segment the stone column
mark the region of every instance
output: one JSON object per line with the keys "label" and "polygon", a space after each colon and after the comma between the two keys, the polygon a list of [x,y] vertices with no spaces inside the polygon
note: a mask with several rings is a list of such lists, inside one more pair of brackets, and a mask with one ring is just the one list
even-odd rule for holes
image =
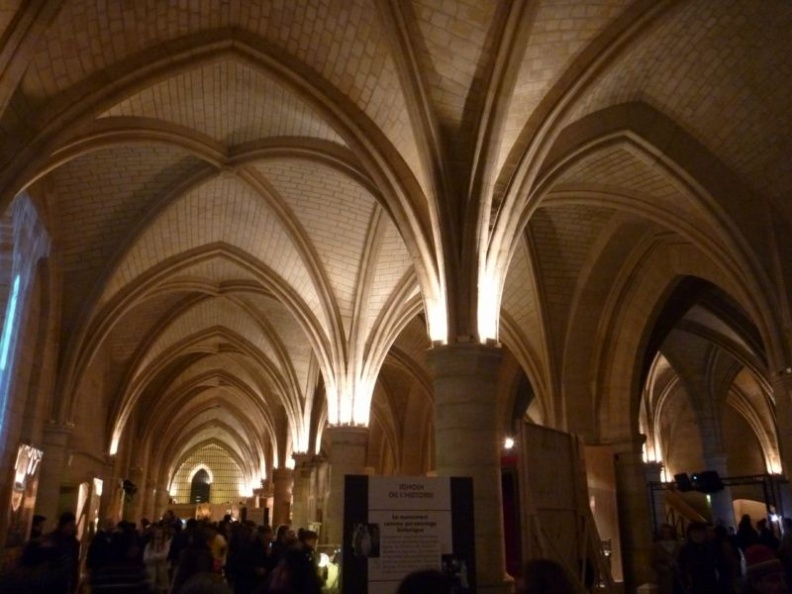
{"label": "stone column", "polygon": [[650,485],[653,483],[659,487],[662,480],[662,463],[658,462],[647,462],[645,465],[645,476],[651,499],[651,504],[650,513],[653,514],[654,523],[652,526],[653,533],[656,534],[659,527],[665,520],[665,492],[659,488],[652,489]]}
{"label": "stone column", "polygon": [[154,516],[156,519],[160,519],[169,507],[168,503],[170,498],[169,492],[166,483],[161,483],[156,487],[155,498]]}
{"label": "stone column", "polygon": [[146,481],[145,495],[142,512],[142,516],[154,522],[159,518],[155,514],[157,491],[155,483],[148,481]]}
{"label": "stone column", "polygon": [[[732,494],[728,486],[721,490],[709,495],[713,524],[721,523],[726,527],[736,528]],[[727,477],[727,473],[726,454],[721,452],[705,452],[703,458],[707,470],[712,470],[717,471],[720,477]]]}
{"label": "stone column", "polygon": [[67,447],[72,429],[71,425],[51,424],[45,427],[43,436],[41,468],[36,503],[36,513],[47,517],[46,530],[54,529],[60,512],[67,511],[59,508],[60,492],[68,457]]}
{"label": "stone column", "polygon": [[272,482],[273,484],[273,502],[272,523],[273,527],[291,523],[291,505],[292,491],[294,483],[294,471],[289,468],[278,468],[273,470]]}
{"label": "stone column", "polygon": [[105,455],[105,464],[103,465],[100,478],[102,479],[102,493],[100,501],[99,517],[100,525],[103,525],[104,520],[111,516],[115,522],[120,518],[114,517],[112,505],[113,493],[117,485],[117,480],[115,476],[115,457]]}
{"label": "stone column", "polygon": [[[773,381],[773,387],[775,399],[776,417],[776,431],[781,468],[780,470],[787,480],[792,480],[792,373],[785,373],[775,377]],[[783,483],[780,488],[781,508],[784,516],[792,517],[792,490],[789,483]]]}
{"label": "stone column", "polygon": [[130,469],[126,478],[130,481],[137,487],[137,491],[133,494],[124,493],[125,501],[123,508],[123,519],[127,521],[139,522],[141,518],[142,504],[145,489],[143,484],[144,476],[144,472],[142,468],[135,466]]}
{"label": "stone column", "polygon": [[500,348],[470,343],[435,347],[427,353],[434,384],[434,409],[437,474],[443,476],[473,477],[473,486],[477,592],[482,593],[511,592],[514,583],[506,572],[501,483],[500,448],[502,437],[498,419],[496,401],[498,372],[501,360]]}
{"label": "stone column", "polygon": [[619,523],[619,529],[624,580],[624,592],[629,593],[636,592],[640,585],[654,581],[654,572],[652,568],[652,536],[648,493],[645,464],[642,459],[641,442],[620,445],[616,448],[615,459],[616,491]]}
{"label": "stone column", "polygon": [[326,428],[326,434],[330,440],[331,448],[329,459],[330,467],[330,488],[323,520],[323,528],[329,544],[338,545],[342,544],[343,534],[344,487],[344,476],[364,474],[369,429],[365,427],[339,426]]}
{"label": "stone column", "polygon": [[307,454],[294,454],[293,457],[295,461],[293,498],[292,517],[292,524],[298,528],[308,528],[310,523],[315,520],[310,513],[309,504],[309,500],[311,489],[311,483],[315,467],[314,456]]}

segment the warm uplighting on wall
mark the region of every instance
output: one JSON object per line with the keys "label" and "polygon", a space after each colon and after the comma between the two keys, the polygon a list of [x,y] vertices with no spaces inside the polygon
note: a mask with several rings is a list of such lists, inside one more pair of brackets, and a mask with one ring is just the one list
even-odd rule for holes
{"label": "warm uplighting on wall", "polygon": [[778,456],[774,454],[769,454],[766,465],[768,473],[773,474],[782,474],[782,467]]}
{"label": "warm uplighting on wall", "polygon": [[116,430],[113,435],[109,452],[109,456],[113,456],[117,454],[119,444],[120,436],[117,430]]}
{"label": "warm uplighting on wall", "polygon": [[428,329],[429,334],[432,344],[447,344],[448,336],[447,310],[443,300],[431,299],[427,298],[425,303]]}
{"label": "warm uplighting on wall", "polygon": [[367,427],[369,423],[370,408],[373,391],[374,379],[367,379],[363,378],[357,380],[351,388],[348,381],[346,388],[335,389],[339,391],[330,391],[331,386],[335,388],[335,385],[329,384],[327,391],[328,415],[328,425],[333,426],[356,426]]}
{"label": "warm uplighting on wall", "polygon": [[493,341],[497,339],[497,330],[499,310],[498,303],[498,283],[494,275],[488,271],[483,271],[479,277],[478,324],[479,339],[482,344],[486,344],[489,339]]}
{"label": "warm uplighting on wall", "polygon": [[353,398],[353,416],[352,420],[353,424],[361,426],[368,426],[371,406],[371,401],[373,397],[374,383],[374,379],[362,378],[357,381]]}
{"label": "warm uplighting on wall", "polygon": [[239,493],[240,497],[253,497],[254,491],[255,486],[250,482],[240,481],[239,484]]}

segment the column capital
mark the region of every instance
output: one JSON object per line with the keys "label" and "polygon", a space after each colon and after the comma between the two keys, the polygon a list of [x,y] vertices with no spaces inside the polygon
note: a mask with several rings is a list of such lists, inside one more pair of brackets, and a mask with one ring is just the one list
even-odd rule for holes
{"label": "column capital", "polygon": [[50,445],[64,445],[74,430],[74,423],[61,423],[51,420],[43,427],[43,443]]}
{"label": "column capital", "polygon": [[290,468],[284,468],[277,468],[273,469],[272,474],[272,478],[273,482],[278,482],[282,480],[287,479],[293,478],[294,474],[294,470]]}
{"label": "column capital", "polygon": [[642,460],[643,454],[643,447],[647,440],[647,436],[644,434],[639,434],[632,437],[628,437],[621,440],[609,442],[601,445],[607,445],[611,447],[614,454],[618,455],[625,454],[633,454],[638,455]]}
{"label": "column capital", "polygon": [[330,440],[331,444],[365,445],[368,441],[369,435],[369,428],[364,426],[346,425],[335,425],[333,426],[328,426],[325,430]]}
{"label": "column capital", "polygon": [[487,376],[497,373],[502,357],[502,348],[495,345],[484,345],[476,343],[457,343],[453,344],[435,346],[427,351],[427,360],[434,379],[439,380],[447,377],[456,378],[463,376]]}
{"label": "column capital", "polygon": [[320,464],[323,460],[322,456],[314,454],[308,453],[293,453],[292,458],[295,462],[295,469],[306,467],[314,467]]}

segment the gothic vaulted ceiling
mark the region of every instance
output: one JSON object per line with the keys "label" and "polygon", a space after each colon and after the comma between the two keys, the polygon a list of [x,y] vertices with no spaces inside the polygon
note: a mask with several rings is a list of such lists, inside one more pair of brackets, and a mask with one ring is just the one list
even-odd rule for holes
{"label": "gothic vaulted ceiling", "polygon": [[[115,448],[125,432],[159,444],[154,455],[169,463],[197,444],[219,439],[250,465],[250,475],[317,445],[311,428],[330,422],[368,423],[372,395],[385,433],[399,430],[416,394],[430,398],[423,353],[432,339],[453,340],[481,304],[447,298],[480,285],[457,271],[472,270],[478,257],[499,280],[499,338],[511,349],[539,393],[556,393],[560,375],[575,365],[568,344],[591,332],[611,304],[607,293],[648,260],[679,263],[729,291],[749,313],[758,305],[735,280],[752,264],[729,250],[732,229],[722,224],[723,214],[736,218],[751,202],[788,216],[792,179],[792,53],[789,46],[792,9],[787,1],[634,0],[439,1],[348,0],[157,2],[70,0],[63,2],[5,2],[0,10],[0,186],[4,203],[25,189],[45,213],[63,283],[57,417],[80,419],[86,399],[100,403],[107,416],[80,438]],[[713,207],[701,174],[726,173],[733,192]],[[546,419],[560,418],[564,405],[544,402]],[[590,378],[572,375],[568,390],[585,390]],[[460,256],[476,240],[478,256]]]}

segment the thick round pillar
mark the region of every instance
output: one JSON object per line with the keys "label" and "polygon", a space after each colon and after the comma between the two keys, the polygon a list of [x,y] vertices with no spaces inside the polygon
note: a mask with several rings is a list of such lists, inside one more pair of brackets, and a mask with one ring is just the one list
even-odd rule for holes
{"label": "thick round pillar", "polygon": [[127,521],[139,522],[141,518],[143,501],[145,489],[143,484],[144,478],[144,470],[140,467],[132,467],[129,471],[127,478],[132,482],[137,489],[134,493],[124,493],[125,501],[123,511],[123,519]]}
{"label": "thick round pillar", "polygon": [[[773,387],[775,402],[777,430],[778,451],[780,459],[779,464],[780,468],[773,469],[773,471],[782,473],[788,481],[792,478],[792,374],[785,373],[773,379]],[[780,482],[781,510],[784,516],[792,516],[792,491],[788,482]]]}
{"label": "thick round pillar", "polygon": [[645,465],[642,459],[641,444],[629,444],[627,450],[617,451],[615,458],[616,491],[625,592],[636,592],[640,585],[654,581],[654,572],[652,568],[652,532],[650,526],[651,514],[648,503],[649,499]]}
{"label": "thick round pillar", "polygon": [[60,491],[68,456],[67,447],[72,428],[69,426],[52,424],[45,427],[43,436],[41,468],[35,509],[37,514],[43,515],[48,518],[46,529],[51,529],[55,527],[59,513],[66,510],[59,509]]}
{"label": "thick round pillar", "polygon": [[653,521],[652,528],[653,534],[657,533],[659,526],[665,522],[665,491],[659,488],[652,489],[650,484],[654,484],[659,487],[662,480],[661,471],[662,473],[662,464],[658,462],[647,462],[645,465],[645,477],[650,489],[651,512]]}
{"label": "thick round pillar", "polygon": [[[713,523],[731,527],[736,529],[733,504],[733,500],[730,488],[728,486],[721,490],[711,494],[709,498],[710,502]],[[720,477],[724,477],[728,476],[726,453],[705,453],[704,460],[706,469],[717,471]]]}
{"label": "thick round pillar", "polygon": [[146,485],[144,503],[143,501],[142,517],[154,522],[159,518],[155,516],[156,500],[156,496],[157,492],[156,485],[152,482],[147,482]]}
{"label": "thick round pillar", "polygon": [[369,429],[364,427],[336,426],[328,428],[325,432],[330,441],[331,447],[329,459],[330,467],[330,486],[323,523],[327,543],[335,545],[341,545],[343,537],[344,485],[345,475],[364,475]]}
{"label": "thick round pillar", "polygon": [[506,572],[501,483],[500,446],[502,438],[496,406],[497,381],[502,352],[496,347],[472,344],[435,347],[428,352],[428,361],[433,374],[436,459],[437,474],[444,476],[473,477],[475,542],[478,593],[510,592],[514,583]]}
{"label": "thick round pillar", "polygon": [[274,469],[272,478],[273,488],[273,502],[272,525],[276,527],[283,524],[291,524],[291,506],[292,492],[294,481],[294,470],[287,468]]}
{"label": "thick round pillar", "polygon": [[163,483],[156,487],[155,498],[154,517],[158,520],[162,517],[167,510],[170,498],[167,486],[167,484]]}
{"label": "thick round pillar", "polygon": [[116,470],[116,457],[107,455],[102,471],[102,476],[103,486],[99,513],[101,522],[110,517],[116,524],[120,519],[120,486],[119,488],[120,479]]}
{"label": "thick round pillar", "polygon": [[293,497],[292,498],[292,524],[298,528],[308,528],[310,523],[315,519],[310,515],[309,504],[309,500],[314,469],[316,465],[314,461],[314,456],[307,454],[295,454],[293,457],[295,461]]}

